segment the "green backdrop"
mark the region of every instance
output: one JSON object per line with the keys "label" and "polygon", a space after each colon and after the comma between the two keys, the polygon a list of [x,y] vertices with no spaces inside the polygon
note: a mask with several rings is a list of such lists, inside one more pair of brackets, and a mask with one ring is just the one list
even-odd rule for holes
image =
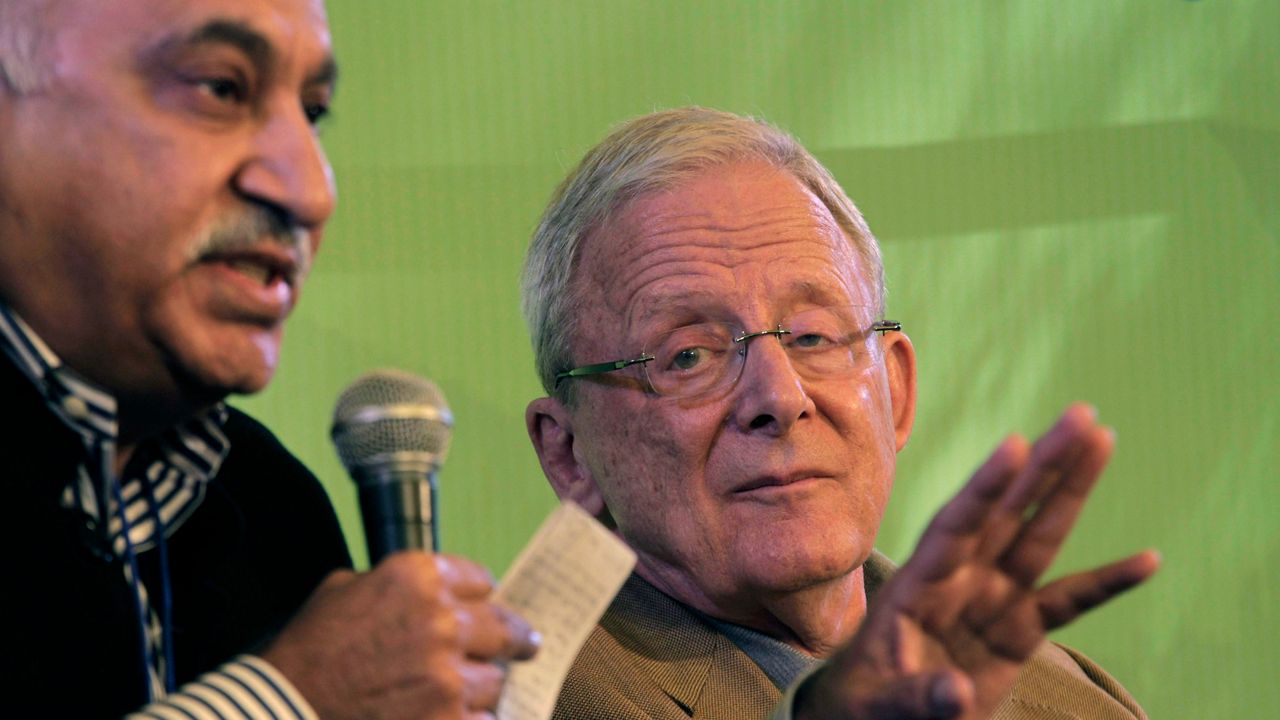
{"label": "green backdrop", "polygon": [[928,517],[1006,432],[1040,432],[1072,399],[1092,400],[1120,435],[1117,457],[1054,572],[1062,572],[1152,545],[1163,551],[1165,567],[1151,583],[1056,636],[1089,652],[1136,693],[1155,717],[1260,717],[1280,713],[1276,580],[1280,397],[1277,309],[1280,305],[1280,3],[1175,0],[999,3],[629,2],[424,2],[420,0],[328,0],[342,72],[336,115],[323,132],[339,179],[340,203],[311,283],[288,331],[283,367],[268,393],[239,403],[265,420],[326,481],[357,553],[364,548],[352,489],[326,437],[333,400],[346,383],[371,367],[396,366],[433,378],[444,388],[458,419],[452,455],[441,476],[444,548],[478,558],[500,573],[554,502],[524,435],[523,407],[538,391],[518,304],[517,280],[524,246],[549,192],[586,149],[621,119],[662,107],[694,103],[761,115],[792,131],[832,169],[865,213],[885,248],[892,318],[903,320],[921,355],[920,412],[879,543],[892,556],[905,559]]}

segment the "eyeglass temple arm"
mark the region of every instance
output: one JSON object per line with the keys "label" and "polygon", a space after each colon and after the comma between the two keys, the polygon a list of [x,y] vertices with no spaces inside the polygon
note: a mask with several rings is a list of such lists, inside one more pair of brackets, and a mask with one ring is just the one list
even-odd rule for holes
{"label": "eyeglass temple arm", "polygon": [[558,373],[555,378],[557,384],[564,379],[611,372],[636,364],[648,362],[654,360],[654,356],[645,354],[638,358],[606,362],[582,366]]}
{"label": "eyeglass temple arm", "polygon": [[897,332],[902,330],[902,325],[899,321],[884,320],[873,323],[871,330],[874,332],[878,332],[882,333],[893,331]]}

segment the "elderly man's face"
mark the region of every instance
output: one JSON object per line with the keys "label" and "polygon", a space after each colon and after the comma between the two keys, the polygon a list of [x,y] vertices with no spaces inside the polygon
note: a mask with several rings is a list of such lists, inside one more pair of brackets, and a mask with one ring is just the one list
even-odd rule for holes
{"label": "elderly man's face", "polygon": [[69,364],[125,397],[171,398],[180,403],[262,388],[275,369],[284,320],[296,302],[299,286],[335,202],[331,171],[318,142],[313,123],[331,101],[333,74],[329,33],[322,0],[59,0],[41,23],[45,82],[28,92],[0,91],[0,292]]}
{"label": "elderly man's face", "polygon": [[[910,343],[901,333],[868,336],[862,344],[866,359],[850,373],[813,379],[798,374],[782,345],[771,335],[752,340],[742,373],[733,390],[687,400],[646,393],[642,372],[621,372],[576,381],[577,402],[571,409],[546,400],[531,405],[530,422],[535,441],[559,438],[571,445],[572,463],[539,453],[558,492],[597,511],[606,506],[624,539],[640,554],[639,572],[672,594],[701,608],[730,614],[761,594],[793,591],[849,575],[869,555],[891,487],[897,450],[907,441],[913,409],[914,375]],[[575,362],[590,363],[637,356],[650,336],[690,322],[726,321],[743,331],[768,330],[796,312],[823,306],[874,303],[874,292],[849,240],[821,202],[793,177],[761,164],[740,164],[709,170],[673,191],[640,197],[586,242],[577,275],[586,308],[574,338]],[[558,417],[559,426],[539,420],[538,409],[551,410],[541,418]]]}

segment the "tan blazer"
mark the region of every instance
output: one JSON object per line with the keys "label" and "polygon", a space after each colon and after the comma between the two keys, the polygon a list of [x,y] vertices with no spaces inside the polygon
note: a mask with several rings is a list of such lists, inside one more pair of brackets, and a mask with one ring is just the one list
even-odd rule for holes
{"label": "tan blazer", "polygon": [[[760,668],[728,638],[713,628],[692,611],[635,575],[629,578],[576,659],[560,693],[553,716],[557,720],[681,720],[685,718],[743,720],[768,718],[782,695]],[[1077,653],[1046,643],[1024,670],[1012,692],[994,715],[999,720],[1145,720],[1146,716],[1128,693],[1098,666]],[[869,595],[892,568],[888,561],[877,555],[866,566]]]}

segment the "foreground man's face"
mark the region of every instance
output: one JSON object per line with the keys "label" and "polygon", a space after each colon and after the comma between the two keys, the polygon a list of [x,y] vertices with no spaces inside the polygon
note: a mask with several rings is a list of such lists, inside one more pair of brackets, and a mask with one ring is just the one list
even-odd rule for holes
{"label": "foreground man's face", "polygon": [[[661,398],[645,391],[642,371],[578,383],[578,404],[572,411],[575,451],[622,535],[640,555],[640,573],[679,598],[729,617],[763,594],[792,591],[849,575],[870,553],[891,488],[896,452],[909,434],[909,420],[896,426],[892,388],[903,382],[894,343],[910,344],[898,333],[865,339],[866,362],[845,376],[807,379],[797,374],[781,344],[770,335],[753,340],[740,378],[730,391],[691,399]],[[760,164],[739,164],[710,170],[672,191],[640,197],[587,241],[577,277],[586,308],[574,340],[574,359],[579,364],[638,356],[647,337],[682,324],[725,320],[749,332],[772,328],[792,313],[819,306],[873,303],[874,294],[849,240],[820,201],[791,176]]]}
{"label": "foreground man's face", "polygon": [[0,258],[3,287],[19,311],[71,365],[125,397],[162,395],[183,404],[262,388],[276,367],[284,321],[292,308],[335,201],[331,171],[313,127],[332,99],[334,72],[327,21],[320,0],[69,0],[53,4],[45,37],[52,42],[46,83],[29,93],[5,95],[0,120],[5,153],[0,163],[0,228],[8,247]]}

